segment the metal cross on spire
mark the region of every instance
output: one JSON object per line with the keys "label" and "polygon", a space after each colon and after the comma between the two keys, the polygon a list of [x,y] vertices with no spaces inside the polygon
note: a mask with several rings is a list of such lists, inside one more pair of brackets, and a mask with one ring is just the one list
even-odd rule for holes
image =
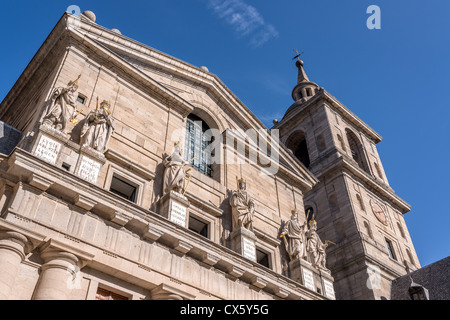
{"label": "metal cross on spire", "polygon": [[297,60],[300,61],[301,61],[300,58],[304,53],[305,52],[299,53],[298,50],[294,49],[294,53],[295,51],[297,55],[291,60],[299,59]]}

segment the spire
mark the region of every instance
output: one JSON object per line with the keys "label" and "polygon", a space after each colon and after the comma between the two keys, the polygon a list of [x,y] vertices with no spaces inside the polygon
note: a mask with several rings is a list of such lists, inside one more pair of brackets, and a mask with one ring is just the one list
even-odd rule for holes
{"label": "spire", "polygon": [[299,69],[298,74],[298,79],[297,84],[299,84],[303,82],[309,82],[309,79],[303,67],[304,66],[304,62],[302,60],[298,60],[296,63],[297,68]]}
{"label": "spire", "polygon": [[302,60],[298,59],[296,63],[298,70],[298,74],[297,85],[294,89],[292,95],[294,101],[299,102],[297,101],[304,102],[310,99],[315,96],[319,89],[319,86],[313,82],[310,81],[304,69],[304,63]]}

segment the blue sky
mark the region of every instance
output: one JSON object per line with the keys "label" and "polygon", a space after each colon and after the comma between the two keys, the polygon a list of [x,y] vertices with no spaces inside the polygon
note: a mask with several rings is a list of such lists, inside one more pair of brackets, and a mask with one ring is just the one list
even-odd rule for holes
{"label": "blue sky", "polygon": [[[2,49],[0,55],[2,76],[0,80],[0,101],[4,98],[66,9],[71,5],[77,5],[83,10],[93,10],[97,16],[97,23],[108,28],[118,28],[122,34],[196,66],[206,66],[215,74],[270,128],[273,119],[280,119],[292,103],[291,92],[296,83],[297,71],[293,60],[294,48],[304,53],[305,68],[311,80],[323,87],[351,110],[384,138],[378,147],[391,187],[414,208],[406,216],[406,221],[421,263],[425,266],[450,255],[450,216],[446,201],[450,198],[449,140],[450,136],[450,108],[447,97],[450,86],[450,1],[440,0],[391,1],[383,0],[322,0],[318,1],[286,0],[226,0],[102,1],[66,0],[43,1],[2,1],[0,14]],[[381,30],[369,30],[365,24],[369,16],[366,11],[370,5],[378,5],[381,10]]]}

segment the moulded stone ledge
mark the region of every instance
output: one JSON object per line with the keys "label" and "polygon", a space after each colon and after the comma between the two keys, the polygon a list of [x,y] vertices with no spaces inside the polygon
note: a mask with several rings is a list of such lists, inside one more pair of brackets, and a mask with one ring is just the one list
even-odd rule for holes
{"label": "moulded stone ledge", "polygon": [[34,187],[35,187],[42,191],[47,191],[54,183],[53,181],[35,173],[34,172],[28,180],[28,183]]}

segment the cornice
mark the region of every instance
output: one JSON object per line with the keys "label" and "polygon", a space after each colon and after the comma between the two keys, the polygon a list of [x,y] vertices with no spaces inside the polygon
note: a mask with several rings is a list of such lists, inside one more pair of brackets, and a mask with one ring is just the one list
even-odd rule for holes
{"label": "cornice", "polygon": [[324,176],[334,171],[339,170],[347,170],[351,172],[352,176],[356,177],[360,179],[375,193],[382,198],[386,199],[393,205],[398,208],[398,210],[404,214],[408,213],[411,209],[411,205],[406,202],[395,194],[394,190],[378,181],[373,177],[359,167],[355,162],[351,160],[346,156],[341,155],[340,157],[330,163],[325,167],[320,170],[320,173],[316,173],[320,181],[322,176]]}
{"label": "cornice", "polygon": [[273,129],[277,129],[288,124],[290,122],[295,120],[303,115],[303,113],[320,104],[321,101],[325,101],[329,103],[328,105],[341,115],[345,119],[363,132],[376,144],[382,141],[382,137],[377,133],[358,117],[323,88],[320,88],[319,92],[312,98],[304,102],[296,102],[290,106],[282,120],[278,124],[273,127]]}

